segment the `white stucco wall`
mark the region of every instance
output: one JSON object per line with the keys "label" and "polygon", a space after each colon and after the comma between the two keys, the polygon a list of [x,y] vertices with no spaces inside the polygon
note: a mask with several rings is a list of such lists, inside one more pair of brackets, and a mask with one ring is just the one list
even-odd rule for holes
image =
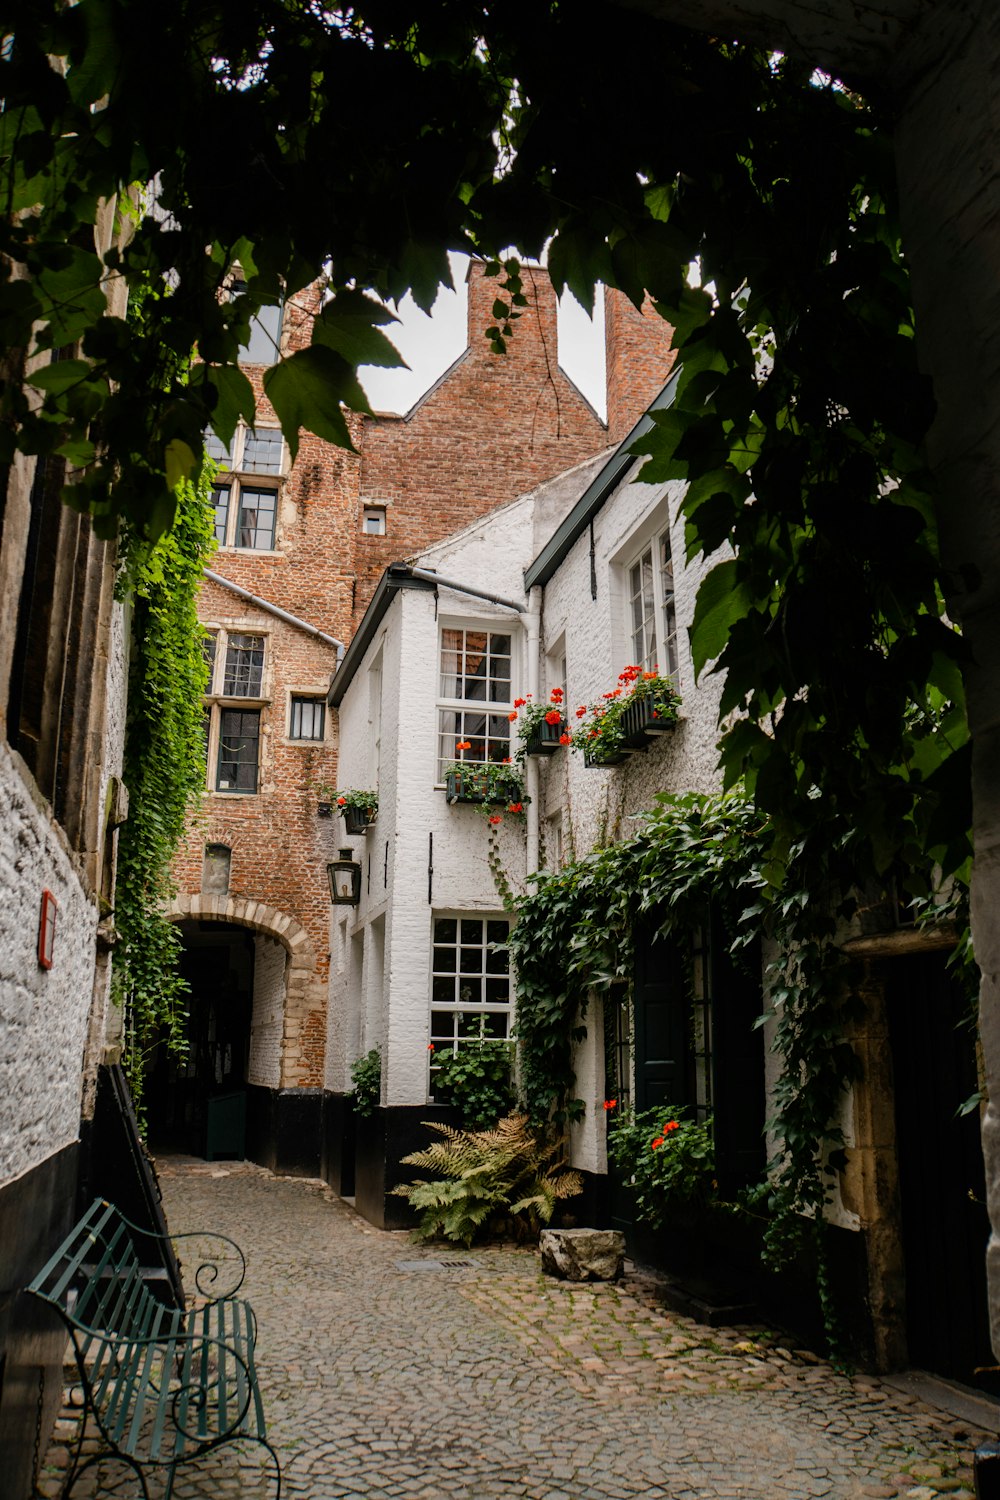
{"label": "white stucco wall", "polygon": [[[80,1124],[84,1054],[94,981],[96,907],[86,898],[64,839],[5,743],[0,739],[0,1184],[21,1175],[76,1139]],[[36,962],[41,893],[49,888],[59,905],[51,970],[45,970]]]}
{"label": "white stucco wall", "polygon": [[254,976],[249,1058],[247,1080],[249,1084],[276,1089],[280,1086],[281,1057],[285,1001],[287,952],[277,939],[259,933],[254,935]]}

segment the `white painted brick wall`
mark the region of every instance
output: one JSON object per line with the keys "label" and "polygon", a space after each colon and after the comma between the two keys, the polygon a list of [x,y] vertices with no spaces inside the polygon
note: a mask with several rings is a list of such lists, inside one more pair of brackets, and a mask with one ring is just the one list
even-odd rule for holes
{"label": "white painted brick wall", "polygon": [[287,953],[281,942],[262,934],[254,934],[254,979],[248,1074],[248,1083],[264,1087],[278,1088],[280,1084],[281,1053],[284,1017]]}
{"label": "white painted brick wall", "polygon": [[[59,830],[37,804],[6,744],[0,740],[0,1184],[22,1175],[79,1137],[84,1054],[94,981],[96,909],[85,895]],[[46,971],[37,964],[37,939],[42,889],[50,889],[59,904],[52,968]]]}

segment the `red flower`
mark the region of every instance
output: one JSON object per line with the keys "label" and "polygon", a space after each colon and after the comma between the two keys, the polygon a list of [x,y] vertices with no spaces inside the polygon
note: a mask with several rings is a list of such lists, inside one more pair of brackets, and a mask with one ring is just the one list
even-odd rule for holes
{"label": "red flower", "polygon": [[663,1135],[665,1136],[670,1133],[679,1129],[679,1122],[672,1120],[664,1124],[663,1129]]}
{"label": "red flower", "polygon": [[645,680],[655,680],[658,674],[656,672],[644,671],[642,675]]}
{"label": "red flower", "polygon": [[456,743],[456,752],[460,752],[471,748],[471,742],[466,740]]}
{"label": "red flower", "polygon": [[562,745],[570,745],[572,742],[571,736],[567,733],[560,734],[559,743]]}
{"label": "red flower", "polygon": [[488,823],[494,826],[499,825],[502,821],[501,815],[497,814],[489,815]]}
{"label": "red flower", "polygon": [[429,1042],[427,1050],[433,1052],[435,1049],[435,1044]]}
{"label": "red flower", "polygon": [[507,811],[513,814],[519,814],[523,812],[523,804],[519,802],[509,804]]}
{"label": "red flower", "polygon": [[346,797],[342,796],[337,798],[337,806],[344,806],[346,803]]}
{"label": "red flower", "polygon": [[587,713],[587,709],[586,705],[577,708],[575,712],[577,718],[581,718]]}
{"label": "red flower", "polygon": [[605,1111],[609,1111],[615,1108],[617,1104],[617,1099],[610,1099],[604,1101],[603,1107]]}
{"label": "red flower", "polygon": [[552,702],[557,703],[561,703],[564,696],[563,690],[560,688],[554,688],[551,692],[550,697]]}
{"label": "red flower", "polygon": [[557,709],[553,709],[544,714],[545,722],[551,725],[557,724],[561,722],[561,712]]}
{"label": "red flower", "polygon": [[514,722],[518,719],[518,714],[515,710],[514,712],[509,713],[508,718],[510,722]]}
{"label": "red flower", "polygon": [[664,1143],[663,1136],[654,1139],[651,1144],[651,1150],[655,1151],[660,1146]]}

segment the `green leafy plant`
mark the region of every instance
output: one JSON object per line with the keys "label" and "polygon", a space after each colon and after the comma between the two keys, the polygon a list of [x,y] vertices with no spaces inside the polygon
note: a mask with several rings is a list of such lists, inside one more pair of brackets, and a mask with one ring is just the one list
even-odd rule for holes
{"label": "green leafy plant", "polygon": [[716,1190],[714,1149],[711,1118],[698,1122],[689,1119],[685,1110],[666,1105],[637,1114],[627,1111],[609,1118],[607,1142],[609,1156],[633,1191],[637,1218],[656,1230],[665,1227],[678,1206],[709,1202]]}
{"label": "green leafy plant", "polygon": [[372,1048],[352,1064],[350,1072],[353,1086],[349,1096],[353,1098],[355,1114],[363,1118],[369,1118],[379,1104],[381,1096],[381,1056],[379,1048]]}
{"label": "green leafy plant", "polygon": [[530,799],[526,798],[519,770],[508,760],[501,762],[477,762],[456,760],[450,763],[443,769],[449,800],[472,802],[480,806],[484,817],[493,827],[502,822],[505,814],[520,815]]}
{"label": "green leafy plant", "polygon": [[480,1129],[490,1127],[511,1110],[514,1100],[511,1079],[513,1060],[513,1043],[484,1036],[485,1018],[480,1018],[479,1035],[462,1039],[457,1051],[448,1051],[431,1045],[431,1090],[436,1103],[450,1104],[459,1110],[463,1128]]}
{"label": "green leafy plant", "polygon": [[534,702],[531,694],[514,700],[514,710],[509,716],[510,722],[517,724],[517,733],[520,743],[516,758],[523,762],[527,746],[544,723],[554,731],[558,726],[561,731],[559,743],[570,744],[564,717],[565,711],[564,694],[562,689],[554,687],[551,691],[548,702]]}
{"label": "green leafy plant", "polygon": [[198,805],[205,783],[205,748],[202,700],[208,673],[202,645],[205,634],[197,619],[196,598],[206,561],[215,547],[211,485],[207,472],[196,485],[182,484],[178,491],[176,520],[172,531],[155,545],[126,549],[123,564],[133,584],[133,637],[123,775],[130,792],[129,816],[119,834],[114,919],[119,938],[113,966],[113,996],[124,1009],[124,1065],[137,1111],[143,1119],[143,1084],[152,1049],[161,1041],[178,1056],[184,1053],[187,986],[178,969],[182,944],[178,929],[163,913],[176,889],[170,867],[191,811]]}
{"label": "green leafy plant", "polygon": [[569,736],[569,741],[575,749],[584,751],[593,764],[611,763],[619,758],[630,748],[630,732],[627,720],[630,708],[641,703],[651,717],[667,727],[677,722],[680,699],[671,680],[653,672],[645,672],[639,666],[629,665],[619,675],[617,687],[605,693],[592,704],[579,706],[576,711],[577,724]]}
{"label": "green leafy plant", "polygon": [[343,789],[337,791],[335,800],[339,810],[354,809],[369,812],[373,815],[377,813],[378,807],[378,791],[374,789],[361,790],[355,789]]}
{"label": "green leafy plant", "polygon": [[552,1219],[557,1203],[582,1191],[581,1174],[563,1165],[563,1143],[545,1140],[522,1114],[511,1114],[486,1131],[467,1131],[428,1121],[426,1126],[441,1138],[422,1150],[405,1157],[403,1163],[437,1175],[431,1180],[420,1180],[393,1188],[393,1194],[405,1198],[421,1216],[416,1235],[425,1239],[440,1237],[469,1246],[477,1236],[510,1228],[521,1238],[535,1237]]}

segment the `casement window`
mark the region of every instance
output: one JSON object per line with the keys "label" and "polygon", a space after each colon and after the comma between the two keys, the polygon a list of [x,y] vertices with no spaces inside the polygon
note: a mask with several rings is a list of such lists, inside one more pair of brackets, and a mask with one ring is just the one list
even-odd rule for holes
{"label": "casement window", "polygon": [[511,1033],[512,1009],[509,952],[509,921],[504,917],[444,913],[433,918],[430,1040],[432,1048],[429,1052],[432,1092],[435,1053],[457,1052],[465,1041],[484,1039],[506,1040]]}
{"label": "casement window", "polygon": [[652,539],[624,568],[628,610],[627,625],[631,662],[648,671],[658,671],[661,675],[676,677],[678,667],[673,568],[669,531],[665,531]]}
{"label": "casement window", "polygon": [[325,699],[321,697],[312,697],[292,695],[290,709],[289,738],[296,740],[323,741],[325,732]]}
{"label": "casement window", "polygon": [[240,424],[228,449],[211,431],[206,436],[206,452],[221,468],[214,485],[215,535],[219,546],[258,551],[274,551],[280,479],[284,471],[284,443],[279,428],[248,428]]}
{"label": "casement window", "polygon": [[438,776],[442,777],[444,766],[453,761],[502,762],[510,757],[511,667],[511,634],[471,627],[446,627],[441,632],[440,672],[438,715]]}
{"label": "casement window", "polygon": [[262,715],[264,704],[264,681],[266,637],[262,634],[239,631],[210,632],[203,646],[209,673],[206,696],[206,754],[209,784],[212,790],[228,794],[255,794],[258,790]]}
{"label": "casement window", "polygon": [[[239,347],[239,364],[273,365],[279,360],[283,319],[283,303],[264,305],[251,320],[247,343]],[[246,292],[246,283],[241,276],[235,276],[228,285],[228,297],[234,300]]]}

